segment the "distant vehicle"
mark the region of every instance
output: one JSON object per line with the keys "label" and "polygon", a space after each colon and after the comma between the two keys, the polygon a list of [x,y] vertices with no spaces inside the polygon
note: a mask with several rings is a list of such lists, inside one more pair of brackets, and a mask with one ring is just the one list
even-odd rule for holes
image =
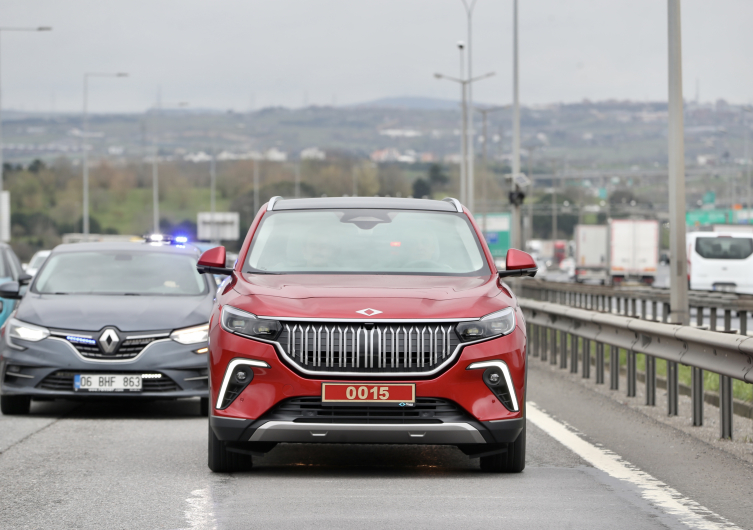
{"label": "distant vehicle", "polygon": [[591,281],[597,281],[604,284],[609,280],[608,267],[608,247],[609,227],[605,225],[575,225],[575,265],[574,278],[576,282]]}
{"label": "distant vehicle", "polygon": [[35,253],[32,257],[28,264],[24,267],[24,271],[28,274],[33,277],[38,271],[44,263],[47,258],[50,254],[52,250],[40,250]]}
{"label": "distant vehicle", "polygon": [[655,220],[635,220],[622,219],[610,221],[610,240],[609,273],[613,283],[618,284],[626,280],[636,280],[649,285],[653,284],[656,275],[659,258],[659,223]]}
{"label": "distant vehicle", "polygon": [[747,294],[753,294],[753,234],[741,232],[692,232],[687,234],[686,238],[688,249],[688,274],[690,289],[697,290],[733,292]]}
{"label": "distant vehicle", "polygon": [[32,398],[88,399],[115,396],[132,399],[168,399],[200,397],[200,413],[207,416],[208,406],[207,354],[208,350],[208,317],[216,290],[215,282],[198,274],[196,266],[200,251],[192,246],[158,243],[99,243],[62,244],[53,250],[23,296],[17,279],[0,285],[0,297],[20,300],[15,313],[4,325],[0,345],[0,408],[3,414],[28,414]]}

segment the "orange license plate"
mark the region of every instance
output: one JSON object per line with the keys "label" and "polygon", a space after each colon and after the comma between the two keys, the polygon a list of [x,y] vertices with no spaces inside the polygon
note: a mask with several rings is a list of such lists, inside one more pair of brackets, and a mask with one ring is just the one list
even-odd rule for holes
{"label": "orange license plate", "polygon": [[322,402],[357,403],[415,403],[415,384],[382,384],[360,383],[322,383]]}

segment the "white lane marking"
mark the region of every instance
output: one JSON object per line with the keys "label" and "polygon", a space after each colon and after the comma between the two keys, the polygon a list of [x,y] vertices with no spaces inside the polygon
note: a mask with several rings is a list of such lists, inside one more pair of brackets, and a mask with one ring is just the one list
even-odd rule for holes
{"label": "white lane marking", "polygon": [[527,419],[563,445],[598,469],[613,477],[630,483],[638,487],[643,498],[663,511],[676,517],[681,522],[691,528],[703,530],[743,530],[734,524],[681,494],[669,486],[624,460],[618,455],[589,443],[537,407],[535,403],[527,402]]}
{"label": "white lane marking", "polygon": [[187,522],[191,530],[216,530],[217,526],[212,507],[213,502],[209,487],[192,491],[190,497],[185,500],[189,505],[184,514]]}

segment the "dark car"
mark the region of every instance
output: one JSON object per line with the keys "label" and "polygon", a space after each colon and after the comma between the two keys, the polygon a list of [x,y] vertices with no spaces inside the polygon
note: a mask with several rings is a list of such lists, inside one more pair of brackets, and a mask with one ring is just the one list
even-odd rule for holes
{"label": "dark car", "polygon": [[[81,243],[57,246],[35,278],[15,311],[0,330],[0,401],[3,414],[25,414],[29,412],[31,398],[70,398],[85,399],[113,396],[128,398],[168,399],[199,397],[201,413],[206,415],[208,390],[207,381],[208,321],[216,289],[214,280],[195,271],[199,250],[190,246],[159,243]],[[0,284],[0,297],[19,298],[19,282]]]}

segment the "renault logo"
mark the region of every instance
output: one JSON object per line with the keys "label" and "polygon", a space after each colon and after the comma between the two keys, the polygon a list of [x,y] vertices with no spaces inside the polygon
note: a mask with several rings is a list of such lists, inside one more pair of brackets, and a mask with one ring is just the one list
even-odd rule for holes
{"label": "renault logo", "polygon": [[112,328],[106,328],[100,336],[98,341],[100,346],[104,353],[110,354],[115,352],[120,342],[120,338],[116,330]]}
{"label": "renault logo", "polygon": [[382,311],[377,310],[369,308],[364,309],[355,312],[366,316],[369,317],[382,313]]}

